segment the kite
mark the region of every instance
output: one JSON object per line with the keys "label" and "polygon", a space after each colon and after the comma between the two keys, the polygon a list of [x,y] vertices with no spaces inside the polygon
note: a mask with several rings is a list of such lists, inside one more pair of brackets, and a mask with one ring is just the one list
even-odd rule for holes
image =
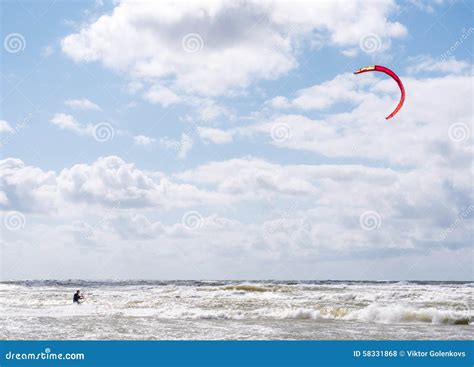
{"label": "kite", "polygon": [[390,69],[383,66],[375,65],[364,67],[353,73],[358,74],[371,71],[375,71],[382,72],[388,75],[393,78],[399,87],[401,92],[401,96],[398,104],[395,109],[391,114],[386,117],[387,120],[395,116],[404,104],[405,96],[405,90],[402,82],[398,76]]}

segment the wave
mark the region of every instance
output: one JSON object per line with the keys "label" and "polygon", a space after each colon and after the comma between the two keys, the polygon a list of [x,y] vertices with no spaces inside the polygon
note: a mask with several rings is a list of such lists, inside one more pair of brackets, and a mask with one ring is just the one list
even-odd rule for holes
{"label": "wave", "polygon": [[416,322],[438,324],[465,325],[469,325],[471,321],[471,316],[469,310],[460,311],[432,308],[434,307],[417,309],[412,307],[402,306],[381,306],[376,304],[372,304],[362,309],[354,311],[347,315],[348,319],[370,322],[385,323],[407,323]]}
{"label": "wave", "polygon": [[[334,281],[302,282],[295,284],[288,281],[168,281],[164,282],[150,281],[46,281],[0,282],[0,314],[15,317],[73,317],[77,316],[106,317],[139,317],[157,319],[213,319],[288,320],[293,319],[344,322],[387,323],[424,323],[454,325],[466,325],[471,323],[472,295],[471,286],[449,285],[442,281],[434,285],[422,285],[409,282],[376,283],[358,282],[351,285],[346,282]],[[71,304],[71,297],[76,288],[85,292],[86,302],[79,307]]]}
{"label": "wave", "polygon": [[374,323],[388,324],[407,323],[428,323],[442,325],[470,325],[473,320],[472,315],[468,307],[455,309],[431,307],[417,307],[405,305],[389,305],[373,303],[364,307],[342,306],[298,306],[279,300],[277,305],[271,303],[263,307],[254,306],[250,303],[235,303],[234,307],[223,307],[219,304],[212,303],[204,304],[154,303],[141,300],[131,300],[122,304],[98,303],[100,304],[88,303],[77,305],[51,305],[47,306],[22,308],[16,307],[3,313],[9,317],[42,317],[53,314],[57,317],[75,317],[79,316],[106,317],[136,317],[181,320],[191,319],[224,320],[289,320],[294,319],[309,320]]}
{"label": "wave", "polygon": [[[425,308],[419,309],[402,306],[386,306],[373,304],[360,309],[344,307],[277,307],[265,307],[253,310],[235,309],[216,309],[176,307],[146,308],[136,308],[114,309],[106,306],[89,308],[94,314],[106,316],[108,315],[136,317],[155,317],[161,319],[178,319],[183,320],[187,319],[228,320],[255,320],[262,319],[285,320],[297,319],[304,320],[351,321],[370,323],[392,324],[403,323],[428,323],[442,325],[469,325],[473,319],[468,311],[454,311],[432,308]],[[77,311],[87,311],[79,307]]]}
{"label": "wave", "polygon": [[226,286],[222,289],[227,290],[245,291],[248,292],[266,292],[271,291],[271,289],[258,286],[254,285],[232,285],[230,286]]}
{"label": "wave", "polygon": [[[252,319],[256,318],[287,319],[333,320],[338,320],[383,323],[424,323],[439,324],[462,325],[469,325],[471,320],[470,315],[462,312],[454,312],[447,310],[440,310],[433,308],[419,309],[415,309],[408,307],[396,306],[392,307],[386,306],[370,305],[359,310],[355,310],[343,307],[302,308],[264,309],[247,313],[243,318],[246,316]],[[228,318],[232,318],[230,313]],[[240,313],[239,318],[243,317]]]}
{"label": "wave", "polygon": [[0,281],[0,285],[17,285],[31,287],[55,286],[62,287],[87,287],[89,288],[121,286],[167,286],[171,285],[180,286],[227,286],[251,284],[254,285],[284,285],[293,286],[316,285],[335,285],[339,286],[356,285],[445,285],[474,286],[473,281],[419,281],[413,280],[393,281],[383,280],[375,281],[353,280],[246,280],[244,284],[242,280],[106,280],[93,280],[69,279],[67,280],[4,280]]}

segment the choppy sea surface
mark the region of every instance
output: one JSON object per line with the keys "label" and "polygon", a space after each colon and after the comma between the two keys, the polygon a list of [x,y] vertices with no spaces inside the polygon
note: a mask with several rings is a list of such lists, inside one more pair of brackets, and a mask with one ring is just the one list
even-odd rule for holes
{"label": "choppy sea surface", "polygon": [[[472,290],[474,282],[392,282],[334,281],[84,281],[78,280],[62,281],[0,281],[0,339],[275,339],[474,339]],[[72,304],[72,295],[79,288],[85,296],[85,302],[80,305]]]}

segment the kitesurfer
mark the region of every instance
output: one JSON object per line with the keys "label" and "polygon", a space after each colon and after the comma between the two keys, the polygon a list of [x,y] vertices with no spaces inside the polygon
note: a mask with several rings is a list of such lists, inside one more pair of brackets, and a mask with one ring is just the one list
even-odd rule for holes
{"label": "kitesurfer", "polygon": [[78,304],[83,303],[80,301],[84,299],[84,297],[80,294],[80,290],[77,290],[73,297],[73,303],[77,303]]}

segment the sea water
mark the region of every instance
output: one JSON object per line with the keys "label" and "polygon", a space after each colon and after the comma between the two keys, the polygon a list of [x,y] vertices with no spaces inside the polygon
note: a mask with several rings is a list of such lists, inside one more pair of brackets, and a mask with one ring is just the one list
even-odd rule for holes
{"label": "sea water", "polygon": [[[104,281],[4,281],[0,283],[0,338],[5,339],[391,339],[474,339],[473,321],[472,282],[389,282],[335,281]],[[72,304],[72,296],[78,288],[84,293],[85,301],[82,305]]]}

